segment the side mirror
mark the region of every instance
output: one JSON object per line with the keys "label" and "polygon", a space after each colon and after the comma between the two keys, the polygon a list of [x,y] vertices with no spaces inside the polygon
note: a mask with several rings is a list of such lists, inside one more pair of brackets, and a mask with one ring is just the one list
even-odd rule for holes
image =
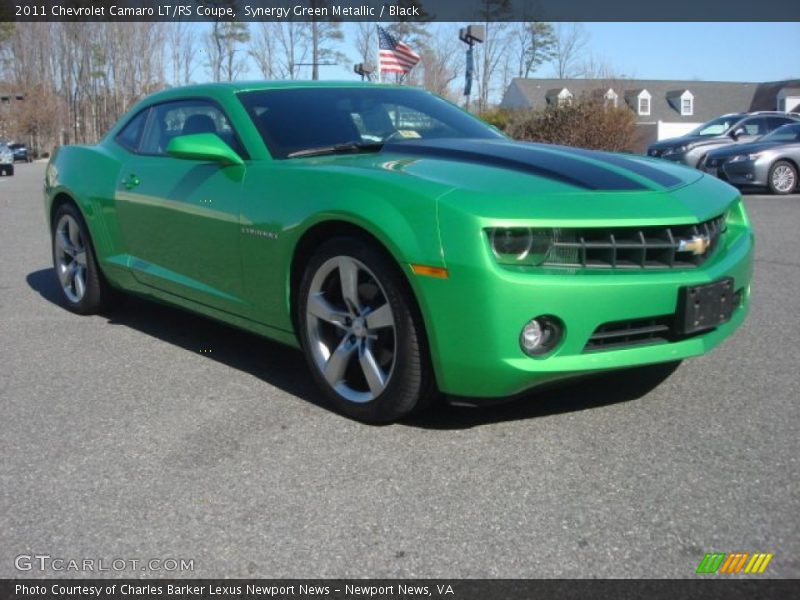
{"label": "side mirror", "polygon": [[231,165],[240,165],[244,164],[239,155],[217,135],[210,133],[202,133],[177,136],[170,141],[166,149],[167,154],[176,158],[216,162],[226,166]]}
{"label": "side mirror", "polygon": [[739,127],[730,132],[730,137],[735,140],[738,140],[739,137],[745,134],[746,134],[746,129],[743,127]]}

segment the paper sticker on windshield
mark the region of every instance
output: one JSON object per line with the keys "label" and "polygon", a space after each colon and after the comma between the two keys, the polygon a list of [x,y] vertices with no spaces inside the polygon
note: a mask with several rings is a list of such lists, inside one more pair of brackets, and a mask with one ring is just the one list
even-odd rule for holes
{"label": "paper sticker on windshield", "polygon": [[421,137],[419,133],[414,130],[397,130],[397,132],[401,137],[406,138],[419,138]]}

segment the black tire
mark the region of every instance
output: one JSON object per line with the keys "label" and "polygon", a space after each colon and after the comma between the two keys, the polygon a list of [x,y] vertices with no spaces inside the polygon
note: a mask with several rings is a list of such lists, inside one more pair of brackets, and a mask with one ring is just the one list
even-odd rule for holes
{"label": "black tire", "polygon": [[13,165],[12,165],[7,169],[7,173],[9,176],[13,176],[15,170]]}
{"label": "black tire", "polygon": [[[116,297],[116,293],[107,282],[98,266],[96,255],[88,228],[80,212],[74,204],[64,203],[57,210],[53,218],[51,229],[51,243],[55,276],[63,305],[72,312],[83,315],[95,314],[110,307]],[[71,218],[79,229],[85,258],[84,284],[85,290],[80,298],[70,297],[59,276],[59,253],[65,254],[59,250],[57,242],[58,233],[57,229],[64,218]]]}
{"label": "black tire", "polygon": [[[338,237],[323,243],[308,261],[300,281],[295,309],[298,334],[310,370],[315,381],[337,411],[353,419],[374,424],[393,422],[428,406],[436,391],[423,324],[409,287],[396,263],[381,249],[354,237]],[[335,322],[320,318],[310,312],[309,301],[313,288],[314,298],[323,297],[328,307],[337,309],[336,315],[348,315]],[[353,310],[345,295],[343,266],[356,264],[355,286],[358,310]],[[340,350],[350,340],[351,344],[340,364],[345,364],[334,377],[338,382],[335,387],[324,374],[333,361],[334,353],[331,349]],[[379,372],[386,375],[381,387],[370,382],[367,373],[369,369],[362,360],[365,352],[373,358]],[[391,325],[382,324],[373,329],[368,317],[382,307],[387,315],[385,304],[391,308]],[[391,347],[391,367],[386,368]],[[352,399],[356,395],[363,395],[360,399]]]}
{"label": "black tire", "polygon": [[[798,189],[798,171],[796,166],[789,162],[784,160],[778,160],[770,168],[768,176],[768,183],[769,189],[772,194],[781,195],[791,194]],[[778,170],[783,174],[789,178],[789,182],[783,185],[780,185],[787,180],[776,177]]]}

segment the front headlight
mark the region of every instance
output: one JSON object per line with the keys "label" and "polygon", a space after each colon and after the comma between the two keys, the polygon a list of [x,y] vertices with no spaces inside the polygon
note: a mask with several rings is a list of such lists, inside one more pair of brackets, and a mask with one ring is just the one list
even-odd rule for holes
{"label": "front headlight", "polygon": [[685,152],[690,149],[688,145],[683,145],[675,147],[666,149],[663,154],[665,155],[680,154]]}
{"label": "front headlight", "polygon": [[545,262],[554,242],[554,235],[552,230],[536,229],[520,227],[512,227],[510,228],[489,228],[487,233],[493,253],[499,264],[525,266],[537,266]]}
{"label": "front headlight", "polygon": [[729,159],[729,162],[733,163],[734,162],[755,161],[760,157],[760,153],[752,153],[748,154],[736,155]]}

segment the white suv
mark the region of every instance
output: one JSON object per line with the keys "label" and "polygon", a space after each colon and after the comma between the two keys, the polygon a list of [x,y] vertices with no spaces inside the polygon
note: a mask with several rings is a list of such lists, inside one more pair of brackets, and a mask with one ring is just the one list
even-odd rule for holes
{"label": "white suv", "polygon": [[12,150],[6,144],[0,144],[0,174],[7,175],[14,175],[14,159]]}

